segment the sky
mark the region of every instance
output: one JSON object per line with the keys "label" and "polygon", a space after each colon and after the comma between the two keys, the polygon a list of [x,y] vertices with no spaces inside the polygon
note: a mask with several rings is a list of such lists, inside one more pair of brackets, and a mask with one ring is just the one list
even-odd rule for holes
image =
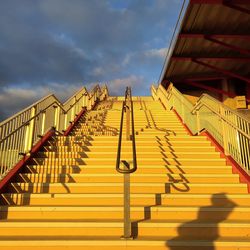
{"label": "sky", "polygon": [[123,95],[126,86],[132,86],[133,95],[150,95],[150,85],[158,81],[177,18],[181,8],[182,0],[0,0],[0,121],[6,118],[36,101],[47,94],[54,93],[60,100],[64,101],[80,88],[85,85],[89,90],[94,83],[107,84],[111,95]]}

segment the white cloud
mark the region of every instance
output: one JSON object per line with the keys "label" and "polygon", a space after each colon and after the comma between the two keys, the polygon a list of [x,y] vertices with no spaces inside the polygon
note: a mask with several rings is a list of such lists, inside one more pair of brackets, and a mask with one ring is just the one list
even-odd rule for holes
{"label": "white cloud", "polygon": [[40,86],[32,89],[30,88],[21,88],[7,87],[3,88],[0,94],[0,106],[4,117],[0,117],[0,120],[9,116],[23,109],[42,98],[50,94],[54,94],[59,100],[63,102],[70,97],[79,89],[79,85],[71,85],[69,86],[56,83],[51,83],[49,88]]}
{"label": "white cloud", "polygon": [[135,60],[143,61],[148,60],[160,59],[164,59],[165,58],[167,49],[165,48],[161,48],[157,49],[152,49],[141,51],[134,52],[126,54],[126,55],[122,63],[123,66],[127,65],[131,62]]}
{"label": "white cloud", "polygon": [[108,86],[110,95],[117,96],[117,95],[120,96],[124,95],[125,90],[127,86],[131,86],[133,93],[135,92],[138,93],[143,88],[141,87],[145,88],[145,85],[143,85],[144,81],[144,78],[141,76],[131,75],[129,76],[124,78],[120,78],[114,79],[108,82]]}

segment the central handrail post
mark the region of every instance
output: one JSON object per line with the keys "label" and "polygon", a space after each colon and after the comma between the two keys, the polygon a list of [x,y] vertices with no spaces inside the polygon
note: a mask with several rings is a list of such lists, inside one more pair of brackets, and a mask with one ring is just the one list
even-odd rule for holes
{"label": "central handrail post", "polygon": [[[131,227],[130,210],[130,173],[124,173],[124,210],[124,233],[122,237],[122,239],[132,239],[131,232]],[[129,168],[129,166],[128,166],[124,164],[124,171],[125,169],[128,170]]]}
{"label": "central handrail post", "polygon": [[127,141],[131,140],[130,135],[130,108],[128,104],[127,103],[125,107],[126,117],[126,139]]}
{"label": "central handrail post", "polygon": [[[118,144],[117,155],[116,166],[116,170],[120,173],[124,174],[124,203],[124,233],[121,239],[133,239],[132,232],[132,227],[130,215],[130,174],[136,171],[137,169],[136,149],[135,140],[134,118],[133,109],[132,97],[131,88],[127,87],[125,94],[125,99],[122,104],[122,108],[121,117],[119,137]],[[123,128],[123,124],[124,112],[126,112],[126,140],[131,140],[132,142],[133,162],[133,166],[134,167],[130,168],[130,163],[125,160],[121,160],[121,150],[122,142]],[[131,123],[131,129],[132,135],[130,135],[130,121]],[[120,163],[122,163],[123,167],[120,167]]]}

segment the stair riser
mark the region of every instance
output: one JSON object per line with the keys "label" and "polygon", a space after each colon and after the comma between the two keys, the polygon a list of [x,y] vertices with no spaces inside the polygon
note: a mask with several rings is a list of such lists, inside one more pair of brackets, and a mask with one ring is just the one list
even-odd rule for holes
{"label": "stair riser", "polygon": [[106,241],[99,243],[97,241],[89,242],[84,241],[82,242],[77,241],[71,244],[70,241],[63,241],[63,244],[55,242],[55,244],[48,242],[46,244],[42,241],[27,243],[22,243],[17,242],[18,245],[14,245],[11,241],[5,244],[5,242],[0,242],[0,246],[7,250],[16,250],[18,246],[18,250],[46,250],[50,249],[57,250],[80,250],[84,249],[89,250],[89,249],[94,250],[100,250],[100,248],[103,250],[118,250],[116,249],[123,250],[150,250],[154,249],[161,250],[218,250],[249,250],[250,247],[248,243],[244,243],[240,242],[240,246],[238,242],[226,242],[224,245],[223,243],[219,246],[217,246],[216,242],[208,242],[208,247],[204,246],[204,243],[195,243],[196,246],[190,245],[190,243],[186,243],[180,242],[181,246],[167,246],[167,244],[172,245],[174,243],[168,243],[165,241],[158,243],[154,241],[148,241],[146,246],[141,242],[133,244],[132,243],[128,244],[127,241],[117,240],[114,242],[108,243]]}
{"label": "stair riser", "polygon": [[[25,197],[21,195],[14,195],[11,197],[3,195],[2,204],[5,205],[20,205],[51,206],[97,206],[101,205],[110,206],[123,206],[123,197],[121,194],[119,198],[110,197],[76,198],[69,196],[65,197],[61,197],[55,196],[53,198],[49,197],[42,197],[36,198],[32,196]],[[187,198],[178,199],[174,198],[164,198],[159,194],[148,198],[144,198],[136,197],[131,196],[131,205],[138,206],[153,206],[157,205],[176,206],[213,206],[210,198],[193,198],[187,195]],[[229,199],[234,202],[239,206],[250,206],[250,199],[248,199],[244,198],[237,198]],[[227,199],[223,199],[219,198],[218,199],[214,198],[214,203],[218,206],[222,207],[226,207],[232,204]]]}
{"label": "stair riser", "polygon": [[[42,159],[35,159],[32,161],[36,164],[48,166],[71,165],[104,165],[102,166],[109,165],[114,165],[115,167],[116,161],[116,156],[114,156],[114,159],[91,159],[87,158],[69,159],[53,159],[55,158],[49,159],[46,158]],[[139,159],[137,157],[137,164],[139,165],[143,164],[150,165],[148,164],[157,165],[183,165],[204,166],[202,167],[209,166],[217,165],[220,166],[225,166],[227,161],[218,159],[219,160],[208,159],[204,159],[199,161],[195,161],[190,158],[191,159],[180,160],[182,159],[159,159],[155,160],[144,158],[146,159]],[[127,159],[125,160],[132,163],[132,159]],[[123,160],[123,158],[120,159]]]}
{"label": "stair riser", "polygon": [[[165,146],[161,147],[157,146],[153,147],[143,147],[143,145],[137,145],[136,150],[138,153],[143,152],[143,153],[154,152],[159,152],[160,150],[165,153],[169,153],[169,151],[175,150],[172,152],[177,154],[181,153],[185,153],[184,152],[190,153],[197,152],[194,154],[202,152],[205,154],[209,152],[215,152],[215,150],[213,147],[209,147],[185,148],[173,148]],[[72,147],[63,146],[59,147],[46,147],[45,151],[58,153],[77,152],[86,152],[86,153],[91,151],[98,152],[104,152],[104,150],[111,153],[111,152],[116,153],[117,153],[117,147],[106,147],[105,149],[102,147],[95,147],[91,146],[87,147],[74,146]],[[124,152],[131,152],[132,148],[130,145],[130,147],[126,146],[125,148],[123,145],[122,150]]]}
{"label": "stair riser", "polygon": [[[137,150],[137,157],[145,158],[143,159],[150,158],[154,158],[152,157],[159,158],[166,157],[170,158],[174,158],[179,157],[177,158],[204,159],[209,159],[207,158],[217,159],[221,158],[219,153],[215,152],[210,153],[206,152],[202,153],[192,153],[170,152],[159,152],[159,148],[157,152],[147,152],[146,150],[143,152],[138,152]],[[95,152],[95,151],[94,147],[91,152],[68,152],[64,153],[62,152],[58,153],[50,152],[40,153],[39,152],[38,157],[45,157],[50,159],[57,158],[66,158],[64,159],[73,158],[83,158],[87,156],[89,158],[101,158],[105,159],[105,157],[109,157],[110,159],[113,155],[117,156],[117,152],[111,152],[107,150],[107,153],[105,149],[101,152]],[[132,148],[131,146],[130,152],[122,152],[121,155],[122,158],[127,157],[132,158]]]}
{"label": "stair riser", "polygon": [[[179,234],[178,230],[181,230],[181,234],[190,239],[213,240],[215,236],[213,235],[219,235],[223,237],[228,237],[232,236],[237,237],[248,238],[250,234],[250,228],[240,227],[227,227],[227,228],[219,226],[219,228],[215,226],[211,228],[209,227],[182,227],[181,229],[173,227],[160,227],[156,228],[152,227],[147,228],[139,224],[138,228],[131,229],[136,233],[142,237],[147,236],[153,237],[151,236],[177,237]],[[10,235],[19,237],[22,236],[48,236],[53,235],[53,237],[62,236],[68,237],[71,236],[115,236],[120,237],[123,233],[123,229],[121,226],[111,227],[71,227],[66,227],[64,228],[59,226],[54,228],[47,227],[43,227],[39,228],[35,227],[25,228],[27,227],[9,228],[0,228],[0,233],[1,237]]]}
{"label": "stair riser", "polygon": [[[97,220],[106,219],[111,221],[115,219],[123,220],[123,213],[121,207],[121,211],[102,211],[102,208],[100,207],[98,212],[84,211],[77,212],[75,211],[71,211],[69,206],[68,211],[57,211],[56,208],[51,211],[24,211],[20,212],[16,211],[12,211],[0,212],[0,219],[21,220],[27,217],[26,221],[39,220],[56,220],[60,221],[71,220]],[[183,211],[177,211],[179,212],[171,211],[172,212],[151,211],[155,207],[145,207],[145,211],[141,210],[142,211],[133,211],[133,208],[131,208],[131,220],[146,220],[150,219],[155,220],[184,220],[188,221],[197,219],[199,212],[199,222],[212,222],[216,223],[222,218],[226,218],[226,220],[235,220],[243,222],[249,219],[249,212],[240,212],[234,211],[230,212],[226,211],[215,211],[211,212],[205,211],[200,212],[196,211],[193,212],[187,211],[183,207]]]}
{"label": "stair riser", "polygon": [[[123,176],[117,172],[117,176],[76,176],[78,175],[72,176],[20,176],[17,178],[17,182],[30,182],[49,183],[47,182],[54,183],[76,183],[74,182],[81,183],[95,183],[102,182],[105,178],[105,182],[109,182],[113,183],[122,182],[123,180]],[[174,178],[176,178],[176,181],[181,181],[193,183],[239,183],[239,177],[236,175],[232,175],[224,177],[206,177],[206,174],[202,177],[192,177],[184,176],[174,177],[163,175],[158,177],[152,176],[142,177],[144,176],[136,176],[136,174],[130,177],[131,182],[135,183],[138,182],[149,182],[163,183],[174,182]]]}
{"label": "stair riser", "polygon": [[[221,186],[214,184],[214,186],[208,186],[205,184],[201,186],[196,186],[188,184],[179,184],[171,185],[173,184],[168,184],[157,186],[153,184],[149,186],[142,185],[138,186],[131,184],[130,189],[131,193],[141,193],[146,194],[163,193],[176,194],[186,192],[190,194],[209,194],[227,192],[225,193],[240,194],[238,193],[247,194],[247,186],[245,185],[225,186]],[[34,185],[16,185],[13,187],[14,183],[10,185],[9,192],[16,192],[21,193],[25,192],[32,193],[59,193],[63,194],[72,193],[76,194],[87,193],[92,193],[96,194],[100,193],[123,193],[123,185],[119,185],[109,186],[105,185],[99,186],[92,186],[63,184],[58,186],[58,185]]]}
{"label": "stair riser", "polygon": [[[232,168],[229,166],[214,168],[201,168],[198,166],[194,168],[184,167],[186,166],[181,166],[181,168],[175,167],[167,167],[167,168],[163,166],[160,168],[144,168],[141,164],[140,168],[137,169],[136,173],[153,173],[151,174],[158,173],[166,174],[169,173],[174,173],[176,174],[184,172],[184,173],[189,174],[193,173],[198,174],[228,174],[232,173]],[[61,166],[57,168],[42,166],[30,166],[28,167],[27,168],[27,172],[36,173],[55,174],[66,173],[64,174],[77,173],[81,174],[86,173],[105,173],[116,174],[117,172],[114,167],[104,168],[106,167],[98,168],[93,167],[95,166],[77,167],[70,167],[66,168]]]}

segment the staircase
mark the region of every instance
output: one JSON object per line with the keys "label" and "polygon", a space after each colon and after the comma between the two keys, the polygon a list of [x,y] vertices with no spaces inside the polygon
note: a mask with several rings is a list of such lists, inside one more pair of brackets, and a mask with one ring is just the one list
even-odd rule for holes
{"label": "staircase", "polygon": [[[232,174],[232,169],[204,136],[190,136],[178,119],[174,112],[165,110],[161,103],[149,97],[133,97],[138,171],[130,175],[132,235],[134,240],[120,240],[123,233],[123,176],[115,170],[122,101],[123,97],[113,98],[109,97],[106,101],[99,103],[94,110],[86,112],[69,136],[56,136],[51,139],[9,186],[8,193],[1,194],[0,220],[0,245],[2,249],[107,249],[168,249],[173,250],[214,249],[250,249],[250,197],[247,190],[247,184],[240,183],[238,174]],[[131,141],[125,141],[125,131],[123,137],[121,158],[131,163],[132,159]]]}

